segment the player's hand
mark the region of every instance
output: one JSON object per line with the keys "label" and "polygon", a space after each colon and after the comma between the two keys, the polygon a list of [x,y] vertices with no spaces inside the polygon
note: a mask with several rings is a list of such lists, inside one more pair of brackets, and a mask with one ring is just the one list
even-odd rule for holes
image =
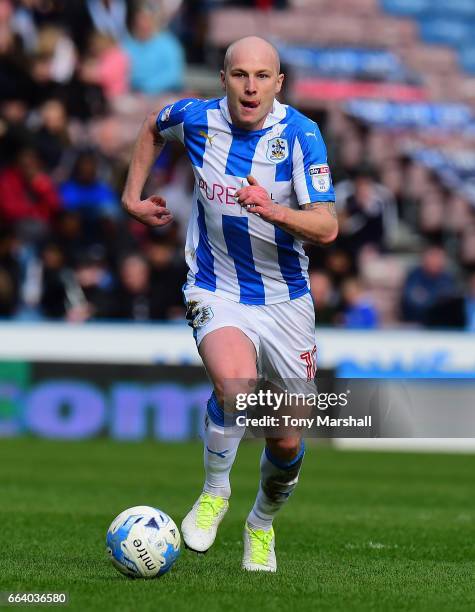
{"label": "player's hand", "polygon": [[164,198],[155,195],[145,199],[147,200],[138,201],[132,204],[125,205],[125,208],[130,215],[140,222],[151,227],[158,227],[165,226],[173,220],[173,216],[170,210],[166,208],[166,202]]}
{"label": "player's hand", "polygon": [[253,176],[249,175],[247,179],[249,186],[236,190],[235,197],[238,203],[250,213],[257,214],[265,220],[270,222],[277,221],[279,217],[280,206],[273,201],[268,193],[263,187],[259,185],[257,181]]}

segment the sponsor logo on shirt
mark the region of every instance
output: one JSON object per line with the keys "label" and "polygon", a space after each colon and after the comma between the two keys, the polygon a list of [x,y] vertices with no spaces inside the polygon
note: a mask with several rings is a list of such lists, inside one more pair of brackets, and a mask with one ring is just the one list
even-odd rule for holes
{"label": "sponsor logo on shirt", "polygon": [[234,197],[237,188],[235,187],[223,185],[218,183],[208,184],[204,179],[200,178],[199,181],[199,187],[204,196],[209,200],[220,204],[224,204],[233,206],[237,204],[237,203]]}
{"label": "sponsor logo on shirt", "polygon": [[320,164],[318,165],[311,165],[309,168],[309,173],[312,180],[312,184],[315,190],[322,193],[329,191],[331,185],[330,174],[330,170],[328,164]]}
{"label": "sponsor logo on shirt", "polygon": [[288,143],[286,139],[280,137],[276,137],[269,140],[266,155],[267,159],[275,163],[280,163],[284,161],[288,158],[289,152]]}

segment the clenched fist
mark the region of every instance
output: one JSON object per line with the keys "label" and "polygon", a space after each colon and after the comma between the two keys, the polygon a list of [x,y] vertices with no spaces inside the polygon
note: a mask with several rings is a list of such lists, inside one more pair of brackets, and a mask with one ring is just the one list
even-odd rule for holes
{"label": "clenched fist", "polygon": [[124,203],[124,209],[133,217],[140,222],[150,227],[161,227],[167,225],[173,220],[173,216],[170,210],[166,208],[166,202],[164,198],[155,195],[144,200],[131,203]]}

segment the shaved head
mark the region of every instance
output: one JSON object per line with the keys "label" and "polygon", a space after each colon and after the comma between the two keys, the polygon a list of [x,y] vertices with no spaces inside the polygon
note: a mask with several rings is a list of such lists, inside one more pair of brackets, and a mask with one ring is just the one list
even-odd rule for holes
{"label": "shaved head", "polygon": [[249,36],[240,39],[231,44],[227,49],[224,60],[224,70],[225,72],[233,66],[243,61],[247,61],[250,59],[260,62],[264,66],[271,68],[278,74],[280,73],[280,61],[278,53],[275,47],[269,42],[262,38],[254,36]]}
{"label": "shaved head", "polygon": [[248,36],[231,44],[227,50],[224,61],[224,69],[220,71],[221,82],[226,94],[227,104],[233,124],[245,130],[261,130],[268,114],[272,112],[276,95],[281,91],[284,75],[280,73],[280,62],[278,52],[274,46],[262,38],[254,36]]}

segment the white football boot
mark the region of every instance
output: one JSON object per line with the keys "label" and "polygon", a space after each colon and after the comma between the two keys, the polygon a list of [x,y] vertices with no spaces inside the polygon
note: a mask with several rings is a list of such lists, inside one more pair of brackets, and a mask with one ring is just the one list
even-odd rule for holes
{"label": "white football boot", "polygon": [[215,540],[218,527],[229,507],[228,499],[203,492],[195,503],[190,511],[183,520],[181,527],[184,542],[186,547],[196,552],[205,553],[213,544]]}
{"label": "white football boot", "polygon": [[252,527],[246,522],[243,535],[244,543],[244,551],[242,565],[243,570],[254,571],[277,572],[277,565],[274,547],[275,545],[275,537],[273,528],[267,531]]}

